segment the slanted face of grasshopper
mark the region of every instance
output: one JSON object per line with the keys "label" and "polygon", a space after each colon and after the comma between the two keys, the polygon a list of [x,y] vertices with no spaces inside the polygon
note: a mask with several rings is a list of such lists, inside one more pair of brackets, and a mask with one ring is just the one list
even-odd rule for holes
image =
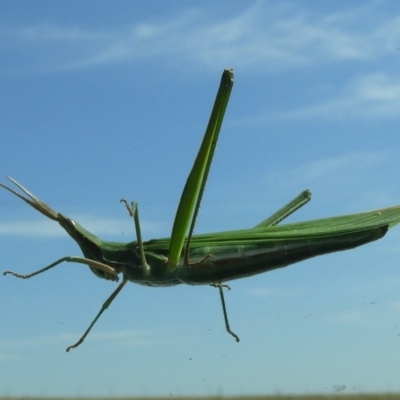
{"label": "slanted face of grasshopper", "polygon": [[224,70],[210,119],[200,149],[185,185],[177,211],[170,238],[142,241],[137,203],[130,205],[122,199],[134,221],[137,240],[129,243],[119,243],[103,241],[69,218],[55,211],[13,179],[9,178],[27,197],[4,185],[0,185],[49,218],[58,222],[77,243],[81,249],[84,257],[76,256],[66,256],[31,274],[24,275],[9,271],[3,273],[26,279],[46,271],[63,262],[85,263],[100,278],[116,281],[121,274],[123,279],[104,304],[83,335],[74,345],[68,347],[67,351],[80,345],[84,340],[100,316],[129,281],[155,287],[182,284],[206,284],[219,288],[226,330],[239,342],[238,336],[230,330],[223,292],[223,282],[273,270],[319,255],[353,248],[381,238],[385,235],[388,229],[400,222],[400,206],[363,213],[283,225],[276,225],[310,200],[311,194],[307,189],[270,217],[252,228],[234,231],[197,235],[193,235],[195,223],[225,112],[233,84],[233,70]]}

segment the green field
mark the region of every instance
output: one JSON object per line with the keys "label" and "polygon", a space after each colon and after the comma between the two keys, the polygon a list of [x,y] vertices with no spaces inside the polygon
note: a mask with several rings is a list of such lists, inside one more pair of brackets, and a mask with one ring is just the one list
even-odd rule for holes
{"label": "green field", "polygon": [[264,399],[271,400],[373,400],[377,399],[382,400],[400,400],[400,394],[356,394],[352,395],[340,394],[334,395],[294,395],[288,396],[284,395],[264,396],[207,396],[203,397],[193,396],[184,396],[174,397],[170,396],[162,397],[78,397],[74,398],[54,397],[0,397],[0,400],[137,400],[141,399],[146,400],[165,400],[169,399],[182,400],[217,400],[221,399],[234,400],[260,400]]}

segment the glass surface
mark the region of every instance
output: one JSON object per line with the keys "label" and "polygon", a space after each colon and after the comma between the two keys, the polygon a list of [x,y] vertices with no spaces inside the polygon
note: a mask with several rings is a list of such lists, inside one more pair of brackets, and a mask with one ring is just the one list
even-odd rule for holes
{"label": "glass surface", "polygon": [[[195,234],[254,227],[308,187],[313,193],[312,201],[287,219],[292,222],[353,213],[400,204],[400,134],[400,2],[390,1],[204,1],[200,2],[84,1],[0,1],[0,176],[11,175],[57,211],[73,219],[103,239],[124,242],[135,240],[134,225],[119,199],[139,202],[143,239],[168,237],[184,183],[200,144],[224,67],[235,69],[235,81],[196,226]],[[65,348],[79,339],[117,283],[98,279],[85,265],[65,263],[25,282],[6,275],[0,279],[0,396],[116,397],[121,396],[196,396],[387,393],[400,391],[400,246],[400,229],[394,228],[381,240],[356,249],[315,258],[254,277],[228,282],[232,290],[224,292],[231,328],[242,340],[238,343],[226,333],[218,290],[208,286],[179,286],[153,289],[129,283],[105,312],[83,344],[66,355]],[[82,256],[80,250],[61,227],[2,189],[0,193],[0,269],[30,273],[66,255]]]}

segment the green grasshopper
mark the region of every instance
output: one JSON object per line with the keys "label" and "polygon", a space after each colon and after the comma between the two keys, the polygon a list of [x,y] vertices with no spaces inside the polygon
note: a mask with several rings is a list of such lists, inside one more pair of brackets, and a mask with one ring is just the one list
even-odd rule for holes
{"label": "green grasshopper", "polygon": [[224,299],[223,288],[228,286],[223,282],[274,270],[316,256],[357,247],[382,238],[390,228],[400,222],[400,206],[393,207],[362,213],[277,226],[283,220],[310,200],[312,194],[306,190],[270,217],[253,228],[208,234],[193,235],[195,223],[225,112],[233,85],[233,70],[224,70],[209,122],[197,156],[184,188],[177,211],[170,238],[156,239],[143,242],[141,235],[138,208],[134,201],[130,205],[122,199],[134,221],[137,240],[129,243],[122,243],[103,241],[82,227],[76,222],[52,209],[13,179],[9,178],[27,197],[4,185],[0,185],[49,218],[58,222],[78,244],[84,256],[66,256],[27,276],[8,271],[3,272],[25,280],[46,271],[63,262],[81,263],[87,265],[97,277],[118,282],[118,275],[122,273],[122,281],[107,300],[80,339],[65,351],[80,346],[100,316],[129,281],[143,285],[156,287],[182,284],[197,285],[210,285],[219,289],[226,329],[239,343],[239,338],[230,328]]}

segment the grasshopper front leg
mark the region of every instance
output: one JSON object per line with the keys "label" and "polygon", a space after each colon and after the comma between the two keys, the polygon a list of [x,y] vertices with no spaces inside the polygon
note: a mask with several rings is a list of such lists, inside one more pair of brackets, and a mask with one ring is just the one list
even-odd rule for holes
{"label": "grasshopper front leg", "polygon": [[[130,216],[134,218],[135,228],[139,250],[143,271],[144,276],[148,276],[150,273],[150,267],[147,262],[144,251],[139,219],[138,207],[136,202],[132,202],[130,207],[127,202],[124,198],[120,200],[124,204],[128,211]],[[82,343],[93,327],[99,318],[102,314],[109,306],[123,288],[129,280],[124,275],[123,280],[110,296],[103,304],[100,310],[91,323],[87,329],[78,341],[74,344],[68,347],[66,350],[68,352],[72,349],[78,347]]]}
{"label": "grasshopper front leg", "polygon": [[[2,275],[11,275],[23,279],[28,279],[34,276],[47,271],[48,270],[63,262],[71,262],[85,264],[91,267],[99,270],[105,273],[105,276],[109,279],[116,281],[118,281],[117,271],[105,264],[96,261],[81,257],[72,256],[68,256],[60,259],[41,269],[30,274],[25,275],[16,273],[11,271],[5,271]],[[78,342],[73,345],[68,347],[66,350],[68,352],[73,348],[78,347],[84,340],[98,319],[101,315],[108,307],[114,299],[122,289],[128,281],[124,276],[123,280],[117,288],[112,294],[106,301],[103,305],[100,311],[91,323],[89,327],[78,341]]]}
{"label": "grasshopper front leg", "polygon": [[139,246],[139,252],[142,264],[143,272],[144,277],[150,275],[150,267],[146,260],[143,243],[141,233],[139,218],[138,206],[136,202],[132,202],[130,207],[125,198],[119,200],[124,204],[128,211],[130,216],[134,218],[135,230],[137,238],[138,248]]}
{"label": "grasshopper front leg", "polygon": [[113,268],[103,263],[98,262],[94,260],[76,256],[67,256],[59,259],[45,267],[39,270],[29,274],[21,274],[10,271],[4,271],[3,274],[4,276],[8,274],[18,278],[24,279],[28,279],[32,277],[42,273],[50,269],[63,262],[68,262],[84,264],[96,269],[105,273],[107,279],[115,281],[118,281],[117,271]]}

